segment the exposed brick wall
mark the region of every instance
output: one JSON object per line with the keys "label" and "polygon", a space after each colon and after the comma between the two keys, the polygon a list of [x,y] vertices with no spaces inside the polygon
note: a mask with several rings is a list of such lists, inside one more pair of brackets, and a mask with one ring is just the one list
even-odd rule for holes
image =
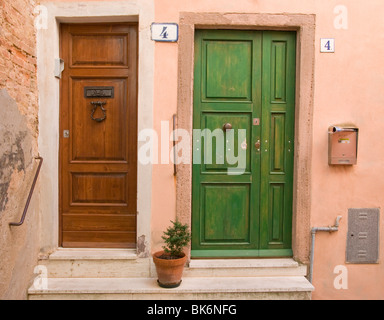
{"label": "exposed brick wall", "polygon": [[0,7],[0,88],[6,88],[10,96],[17,102],[20,112],[26,116],[28,120],[28,126],[36,138],[38,130],[37,110],[38,111],[37,76],[36,70],[37,66],[36,55],[36,37],[34,25],[34,15],[33,10],[37,4],[35,0],[1,0]]}

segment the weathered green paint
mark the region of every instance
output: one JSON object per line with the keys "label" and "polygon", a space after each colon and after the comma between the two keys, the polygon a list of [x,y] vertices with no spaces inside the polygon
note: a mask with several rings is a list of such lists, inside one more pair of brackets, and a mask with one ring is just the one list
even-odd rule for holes
{"label": "weathered green paint", "polygon": [[[288,256],[292,254],[291,246],[292,228],[292,194],[295,90],[295,32],[232,31],[196,30],[195,49],[194,115],[193,121],[194,129],[206,130],[200,135],[194,137],[194,145],[192,223],[192,257],[229,257]],[[239,166],[238,161],[241,151],[244,155],[242,166],[236,171],[232,171]],[[222,129],[225,123],[232,124],[233,133]],[[260,118],[260,125],[253,125],[254,118]],[[255,143],[261,140],[261,149],[256,149]]]}
{"label": "weathered green paint", "polygon": [[263,72],[262,81],[263,86],[262,95],[262,142],[260,194],[260,250],[278,250],[291,248],[292,230],[292,217],[294,146],[295,95],[296,45],[296,37],[294,32],[263,32],[262,65]]}

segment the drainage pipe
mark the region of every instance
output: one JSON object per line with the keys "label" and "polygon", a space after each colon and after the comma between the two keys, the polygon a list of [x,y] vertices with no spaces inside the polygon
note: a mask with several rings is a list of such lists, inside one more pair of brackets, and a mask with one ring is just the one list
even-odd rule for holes
{"label": "drainage pipe", "polygon": [[339,223],[342,217],[343,216],[338,216],[336,219],[335,225],[331,227],[315,227],[311,229],[312,240],[312,244],[310,258],[310,263],[309,280],[311,284],[313,280],[313,272],[314,258],[315,240],[315,236],[317,232],[328,232],[332,233],[333,232],[337,232],[339,227]]}

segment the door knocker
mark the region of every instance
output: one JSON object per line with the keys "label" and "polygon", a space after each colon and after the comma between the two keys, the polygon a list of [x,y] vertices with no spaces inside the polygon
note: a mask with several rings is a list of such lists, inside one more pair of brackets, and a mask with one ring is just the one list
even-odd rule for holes
{"label": "door knocker", "polygon": [[[106,110],[103,106],[107,103],[105,102],[98,101],[96,102],[92,102],[90,103],[94,106],[93,108],[91,116],[91,119],[97,122],[104,122],[102,121],[106,120],[107,115],[106,114]],[[100,107],[103,113],[103,117],[101,118],[94,118],[94,115],[97,110],[98,107]]]}

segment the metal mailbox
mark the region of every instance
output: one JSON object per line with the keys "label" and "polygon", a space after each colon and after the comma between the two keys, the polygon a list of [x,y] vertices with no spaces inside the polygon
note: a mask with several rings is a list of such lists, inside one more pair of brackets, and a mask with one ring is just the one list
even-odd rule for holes
{"label": "metal mailbox", "polygon": [[328,159],[329,165],[353,165],[357,164],[358,137],[358,128],[352,125],[336,125],[334,126],[330,126],[328,132],[328,143],[329,147],[328,154]]}

